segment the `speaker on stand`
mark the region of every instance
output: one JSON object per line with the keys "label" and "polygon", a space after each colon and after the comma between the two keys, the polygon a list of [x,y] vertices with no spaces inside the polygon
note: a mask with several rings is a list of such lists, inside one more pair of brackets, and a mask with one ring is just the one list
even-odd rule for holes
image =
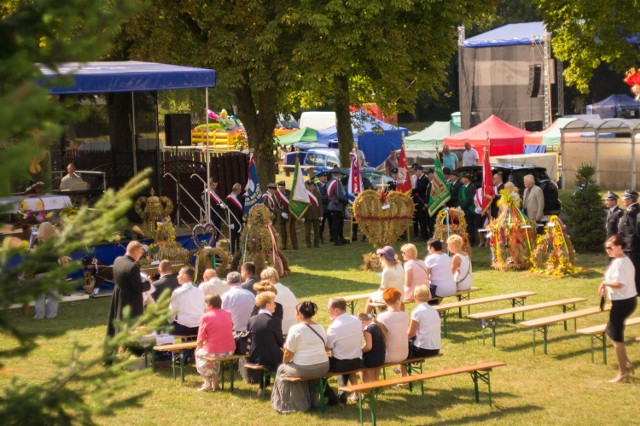
{"label": "speaker on stand", "polygon": [[538,64],[534,65],[529,65],[529,75],[528,88],[527,92],[528,96],[533,98],[538,97],[540,92],[541,82],[542,66]]}
{"label": "speaker on stand", "polygon": [[165,140],[166,146],[191,146],[191,114],[165,114]]}

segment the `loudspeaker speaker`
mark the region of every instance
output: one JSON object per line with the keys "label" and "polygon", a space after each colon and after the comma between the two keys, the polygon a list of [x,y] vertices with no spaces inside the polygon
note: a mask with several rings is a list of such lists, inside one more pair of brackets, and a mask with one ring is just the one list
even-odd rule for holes
{"label": "loudspeaker speaker", "polygon": [[521,127],[525,130],[535,132],[544,130],[543,129],[543,124],[542,120],[534,120],[532,121],[523,121],[519,123],[521,123]]}
{"label": "loudspeaker speaker", "polygon": [[541,73],[542,69],[541,65],[529,65],[529,76],[528,89],[527,93],[529,97],[538,97],[540,89],[541,77]]}
{"label": "loudspeaker speaker", "polygon": [[166,146],[191,146],[191,114],[165,114],[165,142]]}

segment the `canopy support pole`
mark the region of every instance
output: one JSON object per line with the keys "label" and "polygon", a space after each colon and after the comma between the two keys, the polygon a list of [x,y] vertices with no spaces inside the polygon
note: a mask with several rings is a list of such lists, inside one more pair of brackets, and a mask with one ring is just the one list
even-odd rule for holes
{"label": "canopy support pole", "polygon": [[136,126],[135,102],[134,96],[135,92],[132,91],[131,94],[132,116],[132,127],[131,125],[132,133],[132,138],[131,142],[132,144],[133,172],[134,176],[137,175],[137,161]]}
{"label": "canopy support pole", "polygon": [[[209,188],[209,184],[211,176],[210,173],[210,166],[209,143],[209,110],[208,95],[209,97],[208,87],[205,87],[205,124],[206,128],[205,139],[205,150],[204,150],[206,157],[206,182],[205,191]],[[211,213],[210,208],[211,202],[211,198],[206,192],[205,195],[205,219],[207,224],[211,223]]]}

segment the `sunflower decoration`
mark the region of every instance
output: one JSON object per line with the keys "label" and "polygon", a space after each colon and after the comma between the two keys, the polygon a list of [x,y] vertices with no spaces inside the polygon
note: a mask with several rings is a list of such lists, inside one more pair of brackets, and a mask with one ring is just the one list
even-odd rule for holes
{"label": "sunflower decoration", "polygon": [[529,272],[540,274],[563,277],[582,271],[582,268],[575,266],[575,253],[571,241],[564,224],[557,216],[553,215],[545,227],[544,234],[537,237],[536,246],[531,255],[531,260],[532,266]]}
{"label": "sunflower decoration", "polygon": [[290,272],[287,258],[278,247],[280,244],[280,236],[271,223],[271,214],[268,208],[262,204],[256,204],[249,212],[247,218],[247,223],[241,232],[240,239],[241,249],[234,255],[231,266],[234,270],[241,264],[249,261],[254,263],[256,267],[256,273],[258,273],[267,266],[272,266],[278,271],[280,275],[285,275]]}
{"label": "sunflower decoration", "polygon": [[498,217],[491,221],[488,226],[490,243],[493,256],[493,268],[499,270],[525,270],[531,266],[531,256],[535,242],[536,228],[536,223],[524,215],[519,208],[520,199],[509,190],[502,190],[499,203],[500,211]]}
{"label": "sunflower decoration", "polygon": [[462,248],[470,257],[472,253],[472,248],[469,242],[469,238],[467,230],[467,225],[464,212],[458,209],[451,209],[447,208],[439,211],[435,219],[434,238],[446,241],[452,235],[459,235],[462,239],[464,243]]}

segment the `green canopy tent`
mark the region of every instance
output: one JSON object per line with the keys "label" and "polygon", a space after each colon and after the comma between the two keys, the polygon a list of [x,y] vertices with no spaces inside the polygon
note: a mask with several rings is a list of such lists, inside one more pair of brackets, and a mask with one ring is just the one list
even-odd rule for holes
{"label": "green canopy tent", "polygon": [[407,137],[405,137],[405,150],[420,150],[429,148],[442,147],[444,138],[458,133],[463,131],[462,128],[448,121],[436,121],[431,125],[418,133]]}
{"label": "green canopy tent", "polygon": [[533,133],[526,135],[524,141],[525,145],[536,145],[559,146],[561,137],[561,130],[569,123],[577,119],[576,118],[566,117],[560,117],[550,127],[542,131]]}
{"label": "green canopy tent", "polygon": [[289,146],[295,143],[302,142],[316,142],[318,138],[317,137],[317,131],[314,129],[308,127],[304,127],[295,131],[275,138],[276,143],[282,146]]}

